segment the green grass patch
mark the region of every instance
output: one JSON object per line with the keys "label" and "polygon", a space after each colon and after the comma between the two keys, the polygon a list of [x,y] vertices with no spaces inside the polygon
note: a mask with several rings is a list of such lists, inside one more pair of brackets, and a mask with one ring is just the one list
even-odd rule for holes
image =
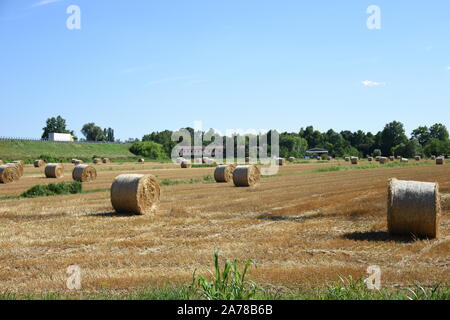
{"label": "green grass patch", "polygon": [[32,198],[50,196],[60,195],[75,194],[82,192],[82,182],[74,181],[69,183],[65,182],[53,184],[53,183],[46,185],[38,185],[34,186],[26,191],[20,195],[20,197],[27,198]]}
{"label": "green grass patch", "polygon": [[165,179],[160,182],[160,185],[163,186],[179,185],[188,184],[196,184],[215,181],[213,176],[209,174],[207,175],[206,175],[201,179],[194,179],[192,178],[188,180],[175,180]]}

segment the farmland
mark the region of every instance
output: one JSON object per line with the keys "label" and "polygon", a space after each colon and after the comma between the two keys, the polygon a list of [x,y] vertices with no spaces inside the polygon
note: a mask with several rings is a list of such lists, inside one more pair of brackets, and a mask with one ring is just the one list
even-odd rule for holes
{"label": "farmland", "polygon": [[[312,162],[282,166],[278,175],[265,178],[254,188],[236,188],[231,184],[218,184],[210,180],[214,167],[180,169],[178,165],[167,163],[140,163],[131,162],[97,165],[98,180],[84,184],[83,194],[26,199],[13,198],[35,185],[46,184],[56,180],[44,178],[43,170],[27,165],[22,179],[12,184],[0,185],[0,259],[0,292],[15,292],[37,294],[44,292],[66,292],[66,267],[73,264],[81,266],[83,292],[90,293],[105,290],[118,294],[139,288],[181,285],[191,282],[194,271],[207,275],[211,270],[211,259],[214,248],[219,248],[221,258],[254,259],[257,267],[249,269],[249,278],[263,285],[283,286],[289,288],[322,288],[341,277],[365,278],[368,265],[381,266],[383,287],[400,288],[418,283],[425,287],[447,283],[450,258],[450,221],[448,214],[450,207],[449,167],[430,164],[385,167],[362,165],[359,170],[347,170],[352,167],[341,160],[324,163]],[[441,239],[431,240],[388,236],[386,224],[386,193],[387,179],[392,178],[439,182],[442,199]],[[160,208],[155,216],[135,216],[115,214],[110,202],[109,189],[114,178],[121,173],[151,173],[163,182]],[[65,164],[66,175],[57,181],[71,181],[72,164]]]}

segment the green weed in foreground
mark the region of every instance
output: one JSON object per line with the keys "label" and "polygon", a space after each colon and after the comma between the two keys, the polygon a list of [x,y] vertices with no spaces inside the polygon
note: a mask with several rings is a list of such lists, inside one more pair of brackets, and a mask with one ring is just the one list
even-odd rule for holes
{"label": "green weed in foreground", "polygon": [[59,195],[76,194],[82,192],[82,182],[74,181],[69,183],[65,182],[54,184],[42,185],[38,185],[34,186],[20,195],[20,197],[29,198],[41,197]]}
{"label": "green weed in foreground", "polygon": [[163,186],[179,185],[184,184],[196,184],[215,181],[213,176],[209,174],[207,175],[206,175],[201,179],[194,179],[192,178],[188,180],[175,180],[165,179],[160,182],[160,185]]}

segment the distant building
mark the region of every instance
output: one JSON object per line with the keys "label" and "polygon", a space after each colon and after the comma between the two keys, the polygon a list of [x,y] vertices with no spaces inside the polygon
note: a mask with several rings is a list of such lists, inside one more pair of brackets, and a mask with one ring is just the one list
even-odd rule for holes
{"label": "distant building", "polygon": [[74,140],[73,136],[71,134],[61,133],[49,133],[49,137],[48,139],[49,141],[60,142],[73,142]]}

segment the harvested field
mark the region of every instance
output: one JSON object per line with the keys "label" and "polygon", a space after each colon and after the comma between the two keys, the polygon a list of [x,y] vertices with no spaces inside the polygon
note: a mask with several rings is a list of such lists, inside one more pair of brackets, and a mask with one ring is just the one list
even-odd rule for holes
{"label": "harvested field", "polygon": [[[150,285],[191,282],[193,270],[206,275],[211,268],[211,257],[214,248],[219,248],[222,258],[255,259],[258,267],[250,270],[250,278],[260,283],[296,287],[323,286],[339,277],[365,277],[368,265],[381,266],[383,286],[406,286],[417,282],[424,286],[448,282],[450,262],[450,182],[448,166],[427,165],[342,171],[314,172],[315,169],[337,164],[337,160],[330,163],[288,164],[280,169],[280,176],[263,178],[255,188],[235,188],[232,184],[202,183],[161,186],[161,205],[155,216],[135,216],[115,214],[111,204],[109,189],[114,178],[121,173],[153,174],[159,179],[183,180],[198,179],[214,173],[214,168],[193,168],[185,171],[176,164],[134,163],[110,164],[97,167],[98,179],[84,186],[89,193],[76,195],[29,199],[4,199],[16,195],[35,185],[48,183],[41,169],[27,165],[22,180],[0,187],[0,270],[0,291],[27,292],[66,291],[66,267],[75,263],[82,268],[82,290],[93,291],[101,289],[121,290]],[[387,234],[386,213],[386,198],[387,180],[393,177],[404,180],[439,182],[442,200],[441,238],[437,240],[415,240],[408,237],[392,237]],[[71,181],[70,174],[57,181]],[[352,166],[341,160],[340,165]]]}

